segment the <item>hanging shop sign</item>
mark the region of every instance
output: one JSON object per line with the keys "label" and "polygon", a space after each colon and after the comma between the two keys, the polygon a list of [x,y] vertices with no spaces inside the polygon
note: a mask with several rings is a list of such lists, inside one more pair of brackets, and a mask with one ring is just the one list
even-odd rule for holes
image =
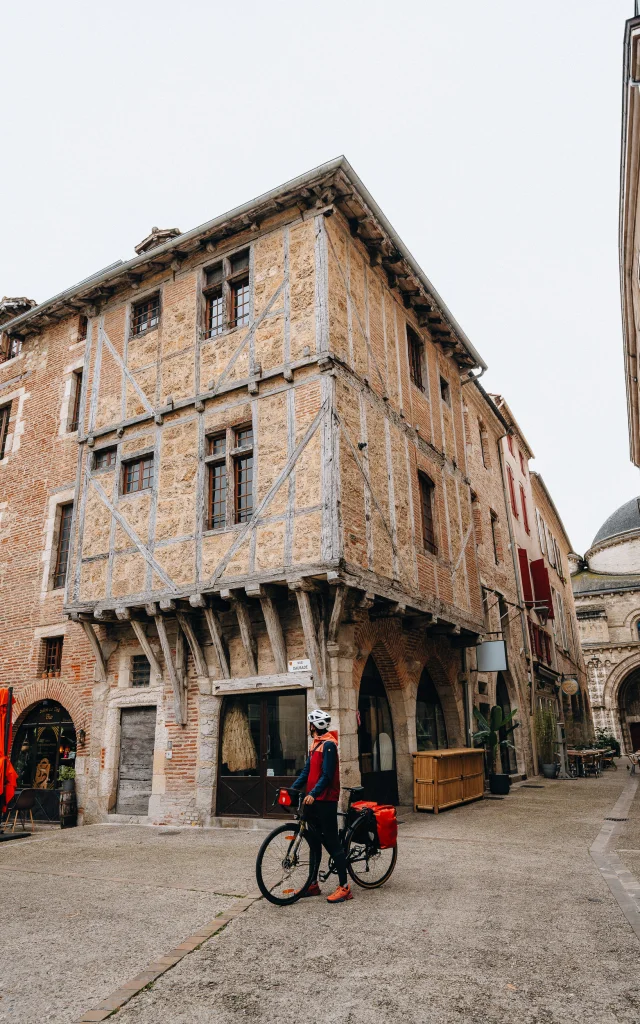
{"label": "hanging shop sign", "polygon": [[504,640],[496,640],[492,641],[485,641],[476,646],[477,668],[479,672],[493,672],[506,671],[507,667],[506,646]]}
{"label": "hanging shop sign", "polygon": [[579,689],[579,684],[575,678],[565,678],[561,684],[561,688],[564,694],[571,696],[575,695]]}

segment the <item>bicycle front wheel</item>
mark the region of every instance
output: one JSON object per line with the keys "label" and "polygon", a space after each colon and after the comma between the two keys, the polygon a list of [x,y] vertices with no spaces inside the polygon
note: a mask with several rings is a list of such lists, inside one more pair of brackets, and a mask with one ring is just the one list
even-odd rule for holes
{"label": "bicycle front wheel", "polygon": [[347,871],[355,883],[364,888],[371,889],[379,887],[385,883],[393,872],[397,859],[397,846],[380,849],[375,834],[365,821],[356,821],[346,836],[347,858]]}
{"label": "bicycle front wheel", "polygon": [[306,832],[301,831],[301,822],[290,824],[283,824],[271,832],[263,842],[258,853],[256,864],[256,877],[259,889],[264,897],[272,903],[281,906],[292,904],[306,893],[316,872],[316,854],[309,842]]}

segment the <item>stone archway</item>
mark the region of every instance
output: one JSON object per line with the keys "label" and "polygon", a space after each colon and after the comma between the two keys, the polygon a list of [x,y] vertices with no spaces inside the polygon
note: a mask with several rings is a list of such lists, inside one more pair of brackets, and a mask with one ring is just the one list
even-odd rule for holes
{"label": "stone archway", "polygon": [[619,686],[618,693],[618,711],[624,746],[627,751],[633,751],[640,750],[640,667],[629,673]]}
{"label": "stone archway", "polygon": [[623,751],[628,753],[631,748],[631,735],[621,703],[621,699],[624,695],[623,689],[627,680],[637,672],[640,672],[640,653],[634,653],[612,669],[604,684],[602,699],[604,714],[603,718],[606,718],[605,727],[609,722],[612,724],[614,733],[621,742]]}
{"label": "stone archway", "polygon": [[75,689],[56,678],[45,678],[37,681],[21,689],[16,695],[14,691],[14,700],[12,713],[14,734],[25,716],[35,705],[44,700],[54,700],[63,705],[68,712],[73,722],[76,732],[83,727],[87,732],[87,714]]}

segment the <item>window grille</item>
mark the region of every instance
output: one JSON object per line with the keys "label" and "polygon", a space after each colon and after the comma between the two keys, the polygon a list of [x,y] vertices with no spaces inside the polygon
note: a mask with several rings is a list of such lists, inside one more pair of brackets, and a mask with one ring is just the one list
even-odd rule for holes
{"label": "window grille", "polygon": [[133,305],[132,316],[132,326],[131,333],[135,336],[146,332],[158,326],[160,318],[160,296],[157,292],[156,294],[140,302]]}
{"label": "window grille", "polygon": [[424,474],[420,473],[419,479],[421,502],[422,534],[423,544],[424,548],[434,554],[437,554],[437,546],[435,533],[434,514],[433,508],[435,487],[433,481]]}
{"label": "window grille", "polygon": [[150,685],[150,664],[145,655],[136,655],[132,657],[131,674],[131,685],[134,687],[142,687]]}
{"label": "window grille", "polygon": [[124,464],[123,481],[123,494],[133,493],[151,488],[153,483],[153,467],[154,461],[152,455],[148,455],[141,458],[129,461]]}
{"label": "window grille", "polygon": [[44,641],[44,675],[49,676],[59,676],[61,671],[61,665],[63,642],[63,637],[60,636],[56,637],[47,637]]}
{"label": "window grille", "polygon": [[67,573],[69,554],[71,531],[71,527],[73,508],[73,504],[68,504],[60,506],[60,513],[58,539],[55,568],[53,582],[53,588],[58,589],[65,586]]}
{"label": "window grille", "polygon": [[9,429],[9,424],[11,413],[11,403],[0,407],[0,459],[4,458],[5,455],[6,445]]}

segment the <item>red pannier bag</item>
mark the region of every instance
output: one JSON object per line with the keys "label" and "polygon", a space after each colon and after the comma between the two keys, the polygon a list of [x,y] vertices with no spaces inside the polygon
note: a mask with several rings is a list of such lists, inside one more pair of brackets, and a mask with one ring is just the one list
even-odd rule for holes
{"label": "red pannier bag", "polygon": [[395,806],[391,805],[378,805],[374,810],[376,820],[379,844],[381,849],[392,848],[397,844],[398,825]]}
{"label": "red pannier bag", "polygon": [[376,819],[376,825],[379,844],[382,849],[394,847],[397,842],[398,822],[397,824],[396,808],[392,805],[381,805],[372,801],[358,801],[352,804],[352,808],[358,811],[368,808],[372,810]]}

